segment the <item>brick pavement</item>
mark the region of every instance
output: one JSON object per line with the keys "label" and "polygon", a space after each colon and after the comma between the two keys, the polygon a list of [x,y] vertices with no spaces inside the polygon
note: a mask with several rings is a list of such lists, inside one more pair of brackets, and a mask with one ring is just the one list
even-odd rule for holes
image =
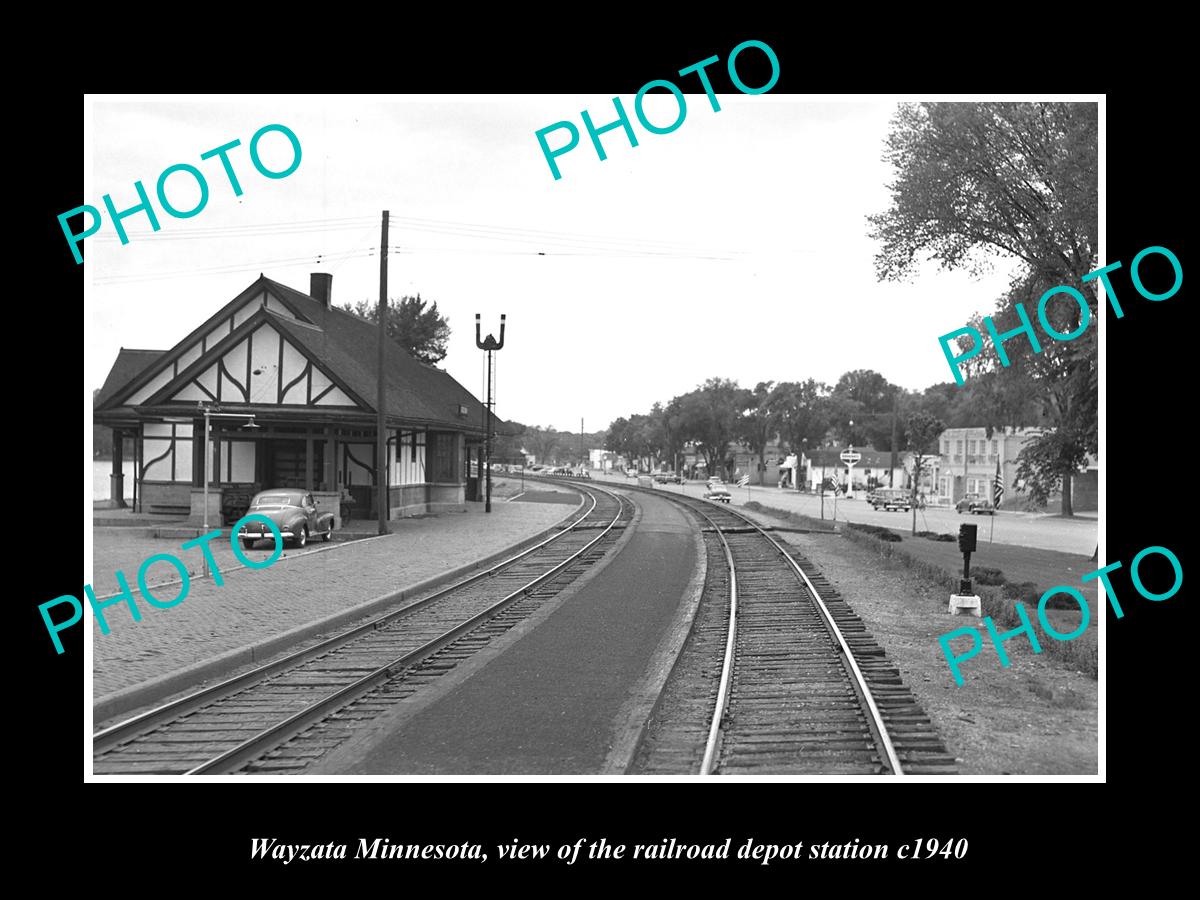
{"label": "brick pavement", "polygon": [[[481,504],[468,504],[468,512],[392,521],[392,535],[341,544],[317,545],[321,552],[290,551],[268,569],[225,569],[221,562],[234,559],[227,538],[212,543],[225,583],[219,587],[209,578],[193,579],[188,597],[177,606],[166,609],[153,608],[136,593],[136,572],[141,560],[156,552],[175,553],[195,570],[202,559],[198,549],[180,552],[180,540],[154,539],[119,533],[122,529],[95,529],[94,583],[97,595],[117,590],[113,569],[126,571],[143,617],[134,623],[124,603],[106,609],[111,631],[104,637],[93,619],[94,696],[98,697],[273,636],[500,551],[546,529],[570,514],[575,506],[514,502],[494,503],[492,515],[486,519]],[[166,601],[177,595],[178,585],[155,593]],[[174,577],[170,565],[158,563],[152,571],[162,570],[161,578]],[[266,559],[269,551],[250,551],[249,557]]]}

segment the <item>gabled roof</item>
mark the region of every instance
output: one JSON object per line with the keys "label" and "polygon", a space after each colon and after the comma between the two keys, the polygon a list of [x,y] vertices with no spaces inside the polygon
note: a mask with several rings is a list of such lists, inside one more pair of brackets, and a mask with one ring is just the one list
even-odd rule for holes
{"label": "gabled roof", "polygon": [[[326,309],[322,302],[263,275],[169,351],[121,351],[95,403],[95,409],[116,411],[126,400],[183,357],[212,326],[265,291],[294,315],[295,319],[263,306],[251,318],[267,321],[307,355],[317,360],[362,402],[366,411],[375,412],[378,329],[373,323],[338,308]],[[390,339],[385,344],[386,412],[390,418],[418,424],[448,426],[456,430],[483,431],[483,404],[446,372],[418,361]],[[159,400],[172,392],[155,384],[154,396]],[[185,362],[194,371],[196,357],[190,356]],[[465,417],[458,414],[460,405],[468,409]],[[183,367],[178,376],[166,385],[185,377]],[[210,342],[206,358],[216,344]]]}
{"label": "gabled roof", "polygon": [[169,351],[161,350],[130,349],[121,347],[118,356],[101,389],[94,399],[94,407],[99,407],[112,397],[118,390],[144,371]]}

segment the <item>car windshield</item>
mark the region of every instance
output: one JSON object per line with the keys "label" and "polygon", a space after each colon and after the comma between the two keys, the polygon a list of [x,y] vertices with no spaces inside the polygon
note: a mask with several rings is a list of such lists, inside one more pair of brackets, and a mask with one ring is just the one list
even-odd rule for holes
{"label": "car windshield", "polygon": [[272,493],[259,495],[253,501],[252,508],[258,509],[263,508],[289,506],[296,506],[300,505],[300,501],[299,496],[285,493]]}

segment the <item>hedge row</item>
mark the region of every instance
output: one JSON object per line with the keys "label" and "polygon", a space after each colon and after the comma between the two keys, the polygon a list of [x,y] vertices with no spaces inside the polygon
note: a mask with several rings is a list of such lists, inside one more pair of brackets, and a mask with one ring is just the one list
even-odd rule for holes
{"label": "hedge row", "polygon": [[[882,559],[892,559],[915,571],[950,593],[955,593],[959,588],[959,578],[937,565],[916,558],[887,539],[879,539],[866,528],[852,524],[842,531],[843,535],[853,541],[877,551]],[[993,621],[1010,628],[1022,625],[1014,604],[1017,599],[1025,601],[1028,610],[1030,597],[1039,598],[1042,590],[1033,582],[1011,583],[1005,582],[998,587],[983,586],[989,582],[977,582],[976,591],[981,599],[983,614],[991,617]],[[1057,657],[1094,678],[1098,676],[1098,649],[1095,640],[1058,641],[1048,637],[1040,640],[1042,651]],[[972,572],[977,579],[980,568]],[[994,570],[987,570],[999,574],[999,570]]]}

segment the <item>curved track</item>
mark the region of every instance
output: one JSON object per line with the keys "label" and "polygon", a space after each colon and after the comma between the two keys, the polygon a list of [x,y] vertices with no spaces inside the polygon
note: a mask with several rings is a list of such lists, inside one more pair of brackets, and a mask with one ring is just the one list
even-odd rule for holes
{"label": "curved track", "polygon": [[859,619],[807,561],[747,517],[726,506],[667,491],[653,491],[691,509],[703,525],[709,554],[709,574],[701,606],[632,767],[644,773],[757,774],[953,774],[954,763],[925,713]]}
{"label": "curved track", "polygon": [[411,693],[523,619],[604,556],[633,511],[629,500],[597,486],[571,485],[585,496],[574,521],[558,534],[489,569],[308,648],[100,731],[93,735],[93,770],[95,774],[208,774],[243,771],[298,772],[342,740],[356,722],[395,702],[397,691]]}

